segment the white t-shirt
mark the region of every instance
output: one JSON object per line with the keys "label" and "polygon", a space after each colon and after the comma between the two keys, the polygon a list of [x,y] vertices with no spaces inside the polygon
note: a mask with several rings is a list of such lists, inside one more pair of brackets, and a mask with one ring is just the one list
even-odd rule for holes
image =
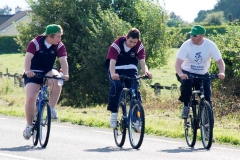
{"label": "white t-shirt", "polygon": [[177,53],[176,58],[182,59],[183,61],[182,65],[181,66],[182,69],[191,73],[199,74],[202,75],[207,73],[210,66],[211,60],[212,57],[215,61],[217,61],[222,58],[219,50],[215,44],[210,40],[206,38],[203,38],[204,42],[200,45],[196,45],[192,43],[191,39],[188,40],[183,43]]}

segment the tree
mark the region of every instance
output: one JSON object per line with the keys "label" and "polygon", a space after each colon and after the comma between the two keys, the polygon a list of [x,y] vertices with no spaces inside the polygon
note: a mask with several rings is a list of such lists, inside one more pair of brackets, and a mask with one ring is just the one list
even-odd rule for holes
{"label": "tree", "polygon": [[9,6],[4,6],[6,7],[0,8],[0,15],[9,15],[10,14],[12,10]]}
{"label": "tree", "polygon": [[221,25],[223,23],[224,19],[223,11],[219,12],[215,12],[208,14],[207,15],[205,19],[203,20],[206,22],[210,25]]}
{"label": "tree", "polygon": [[232,14],[232,17],[235,19],[239,17],[240,15],[240,9],[239,11],[240,1],[238,0],[218,0],[217,3],[214,8],[213,11],[222,11],[224,12],[224,16],[226,20],[229,19],[229,14]]}
{"label": "tree", "polygon": [[180,34],[180,29],[178,28],[172,29],[174,28],[170,28],[166,25],[167,19],[168,21],[168,16],[164,9],[158,4],[157,5],[154,1],[148,0],[140,0],[140,2],[136,4],[136,12],[138,16],[139,21],[137,21],[132,25],[134,26],[138,26],[142,34],[142,40],[144,44],[146,50],[147,56],[147,63],[150,68],[158,68],[166,64],[166,58],[167,60],[169,54],[168,50],[169,48],[174,46],[174,47],[178,46],[179,42],[179,41],[183,40],[183,36],[184,35]]}

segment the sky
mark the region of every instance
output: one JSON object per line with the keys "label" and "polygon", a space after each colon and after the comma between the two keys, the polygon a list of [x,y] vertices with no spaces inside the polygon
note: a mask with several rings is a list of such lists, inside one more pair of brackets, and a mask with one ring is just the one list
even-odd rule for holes
{"label": "sky", "polygon": [[[193,22],[197,15],[200,10],[210,10],[214,8],[214,5],[216,5],[218,0],[159,0],[161,5],[170,13],[170,12],[174,12],[175,14],[179,16],[185,21],[189,22]],[[2,8],[7,5],[11,8],[12,8],[12,15],[15,11],[15,8],[18,6],[24,10],[28,9],[28,6],[26,1],[24,0],[1,0],[0,3],[0,8]],[[164,4],[165,2],[165,6]]]}

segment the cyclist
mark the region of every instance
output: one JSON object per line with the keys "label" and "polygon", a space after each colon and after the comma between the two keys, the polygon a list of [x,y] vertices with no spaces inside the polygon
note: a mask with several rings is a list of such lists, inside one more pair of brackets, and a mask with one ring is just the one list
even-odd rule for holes
{"label": "cyclist", "polygon": [[[40,88],[40,84],[43,83],[43,79],[32,78],[37,71],[43,75],[51,76],[56,75],[60,76],[59,72],[55,69],[53,67],[56,57],[58,57],[61,67],[63,74],[63,78],[67,81],[69,78],[68,70],[67,53],[66,49],[64,45],[61,41],[61,36],[63,32],[61,25],[51,24],[46,27],[45,32],[41,35],[36,36],[35,38],[30,41],[27,47],[26,52],[24,66],[24,73],[28,78],[24,78],[25,90],[26,93],[25,112],[27,124],[25,129],[23,132],[23,136],[27,141],[31,136],[32,120],[34,113],[39,90]],[[61,92],[61,86],[58,85],[57,80],[53,79],[47,81],[47,85],[50,86],[50,97],[51,117],[55,119],[58,118],[55,108]]]}
{"label": "cyclist", "polygon": [[[108,76],[110,84],[110,87],[108,99],[108,105],[107,110],[111,111],[110,120],[110,127],[115,128],[116,128],[117,124],[117,119],[118,105],[122,89],[122,83],[119,78],[119,75],[126,75],[130,77],[136,77],[138,74],[138,62],[140,62],[140,64],[143,74],[149,76],[149,78],[152,78],[152,74],[148,71],[148,68],[145,62],[145,59],[146,55],[144,47],[141,41],[140,40],[140,32],[137,28],[133,28],[128,32],[127,36],[123,36],[116,39],[109,48],[108,53],[106,59],[106,67],[108,71]],[[130,87],[130,81],[126,80],[125,81],[126,85]],[[136,90],[137,89],[139,85],[138,81],[135,85]],[[140,93],[136,93],[139,97],[140,99]]]}
{"label": "cyclist", "polygon": [[[223,60],[220,52],[218,48],[215,43],[210,40],[205,38],[206,30],[203,26],[199,25],[194,25],[191,29],[190,34],[190,38],[182,44],[178,51],[176,56],[175,69],[177,73],[176,75],[181,84],[180,88],[181,92],[181,96],[179,98],[180,101],[184,103],[182,114],[182,118],[185,119],[188,117],[189,109],[188,104],[190,101],[192,84],[188,77],[189,74],[204,75],[209,75],[208,71],[211,61],[211,57],[215,60],[218,65],[219,73],[218,75],[220,79],[225,79],[225,64]],[[204,80],[204,90],[205,98],[210,104],[212,107],[211,94],[211,85],[210,80]],[[199,83],[195,83],[196,90],[199,87]]]}

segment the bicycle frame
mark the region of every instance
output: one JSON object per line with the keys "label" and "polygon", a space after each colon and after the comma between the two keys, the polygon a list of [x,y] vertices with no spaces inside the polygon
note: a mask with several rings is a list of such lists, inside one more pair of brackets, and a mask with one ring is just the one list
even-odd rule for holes
{"label": "bicycle frame", "polygon": [[[200,100],[199,104],[200,103],[201,104],[204,100],[205,102],[204,89],[203,84],[203,80],[201,80],[200,89],[201,90],[195,90],[195,87],[193,87],[193,89],[192,93],[193,99],[191,101],[195,103],[195,104],[192,105],[192,108],[194,105],[193,112],[196,112],[193,114],[198,115],[194,117],[197,117],[197,124],[199,124],[200,120],[200,118],[201,114],[200,116],[201,111],[200,113],[201,108],[199,108],[203,105],[199,105],[198,108],[196,102],[197,102],[196,95],[199,96]],[[201,126],[197,125],[197,129],[198,128]]]}
{"label": "bicycle frame", "polygon": [[40,87],[40,90],[38,94],[37,105],[38,109],[37,107],[38,111],[38,114],[41,114],[42,108],[43,101],[44,102],[48,102],[47,85],[46,87],[45,81],[46,83],[46,79],[45,77],[43,85]]}
{"label": "bicycle frame", "polygon": [[[127,109],[127,102],[126,102],[127,100],[126,95],[127,97],[126,93],[129,92],[131,93],[131,98],[130,103],[134,100],[136,100],[136,97],[134,85],[133,82],[134,84],[133,80],[131,83],[132,83],[130,88],[126,88],[124,85],[125,85],[124,81],[123,80],[123,84],[124,87],[121,95],[120,101],[119,103],[123,102],[123,116],[125,124],[128,124],[128,120]],[[131,105],[129,106],[131,107]],[[129,109],[131,110],[131,108]]]}

